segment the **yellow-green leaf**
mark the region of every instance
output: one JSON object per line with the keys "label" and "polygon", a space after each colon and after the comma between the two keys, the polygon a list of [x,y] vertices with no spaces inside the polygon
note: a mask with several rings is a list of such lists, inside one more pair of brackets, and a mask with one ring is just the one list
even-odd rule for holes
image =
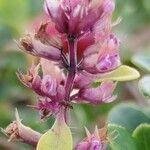
{"label": "yellow-green leaf", "polygon": [[106,74],[99,79],[98,78],[98,82],[100,82],[106,80],[121,81],[127,81],[136,79],[140,77],[140,76],[139,72],[135,69],[131,67],[124,65],[121,66],[116,69],[117,70],[111,71],[112,72]]}
{"label": "yellow-green leaf", "polygon": [[41,137],[38,143],[36,150],[72,150],[73,144],[72,139],[72,135],[70,129],[65,122],[64,119],[57,118],[52,128]]}

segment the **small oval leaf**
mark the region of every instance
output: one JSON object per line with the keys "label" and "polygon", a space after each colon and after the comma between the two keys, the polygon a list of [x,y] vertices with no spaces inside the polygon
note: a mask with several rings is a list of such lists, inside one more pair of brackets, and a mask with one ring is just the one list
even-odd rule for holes
{"label": "small oval leaf", "polygon": [[140,76],[139,72],[135,69],[125,65],[123,65],[119,67],[115,70],[111,71],[111,72],[106,74],[99,79],[98,82],[100,82],[106,80],[121,81],[127,81],[136,79],[140,77]]}
{"label": "small oval leaf", "polygon": [[72,135],[70,129],[65,122],[64,119],[57,118],[52,128],[41,137],[38,143],[36,150],[72,150],[73,144],[72,139]]}
{"label": "small oval leaf", "polygon": [[111,148],[111,150],[137,150],[136,145],[133,138],[132,137],[125,128],[122,127],[114,124],[109,124],[108,127],[108,135],[110,139],[109,144],[109,145]]}
{"label": "small oval leaf", "polygon": [[140,91],[145,97],[150,98],[150,76],[144,76],[139,82],[139,89]]}
{"label": "small oval leaf", "polygon": [[137,143],[138,150],[149,150],[150,148],[150,124],[142,124],[138,126],[133,133],[133,137],[134,137]]}

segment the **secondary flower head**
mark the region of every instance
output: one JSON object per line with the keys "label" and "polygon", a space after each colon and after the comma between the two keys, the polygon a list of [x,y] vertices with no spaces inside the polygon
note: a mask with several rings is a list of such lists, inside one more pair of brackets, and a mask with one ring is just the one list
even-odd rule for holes
{"label": "secondary flower head", "polygon": [[95,132],[93,134],[89,134],[91,133],[86,129],[86,131],[87,137],[82,141],[78,144],[76,145],[75,150],[106,150],[106,141],[102,138],[101,137],[101,136],[98,129],[97,128],[96,126]]}

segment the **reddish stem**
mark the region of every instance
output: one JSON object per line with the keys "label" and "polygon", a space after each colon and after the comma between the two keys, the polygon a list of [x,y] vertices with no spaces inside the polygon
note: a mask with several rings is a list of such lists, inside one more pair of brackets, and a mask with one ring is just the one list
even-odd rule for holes
{"label": "reddish stem", "polygon": [[76,74],[77,64],[77,57],[76,50],[77,52],[76,47],[76,42],[74,42],[74,39],[73,41],[69,41],[69,70],[67,79],[65,87],[66,93],[65,99],[66,101],[70,101],[70,94],[73,86],[74,80]]}
{"label": "reddish stem", "polygon": [[[75,74],[76,76],[77,64],[77,53],[76,44],[75,40],[69,40],[68,44],[69,46],[68,45],[69,49],[69,69],[67,78],[65,86],[66,96],[65,94],[65,99],[68,103],[70,100],[70,94],[72,90],[74,82]],[[67,115],[68,117],[68,108],[66,108],[65,111],[65,117],[66,123],[68,119]]]}

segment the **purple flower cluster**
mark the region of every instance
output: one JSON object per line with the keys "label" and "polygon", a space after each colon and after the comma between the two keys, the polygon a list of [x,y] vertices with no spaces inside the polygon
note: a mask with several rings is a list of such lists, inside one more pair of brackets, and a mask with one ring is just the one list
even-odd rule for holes
{"label": "purple flower cluster", "polygon": [[38,95],[39,103],[33,107],[39,110],[42,118],[48,117],[53,114],[57,114],[62,108],[66,111],[70,108],[72,108],[72,103],[87,103],[96,104],[112,102],[116,98],[113,94],[116,84],[112,81],[104,81],[95,86],[94,81],[109,73],[121,65],[118,49],[120,45],[120,41],[112,32],[112,24],[111,22],[112,14],[115,8],[115,4],[113,0],[53,0],[55,1],[45,0],[44,6],[47,17],[47,22],[42,23],[36,33],[29,34],[22,38],[19,45],[21,49],[30,54],[41,58],[38,66],[32,65],[25,75],[19,72],[18,71],[18,76],[24,85],[33,90]]}

